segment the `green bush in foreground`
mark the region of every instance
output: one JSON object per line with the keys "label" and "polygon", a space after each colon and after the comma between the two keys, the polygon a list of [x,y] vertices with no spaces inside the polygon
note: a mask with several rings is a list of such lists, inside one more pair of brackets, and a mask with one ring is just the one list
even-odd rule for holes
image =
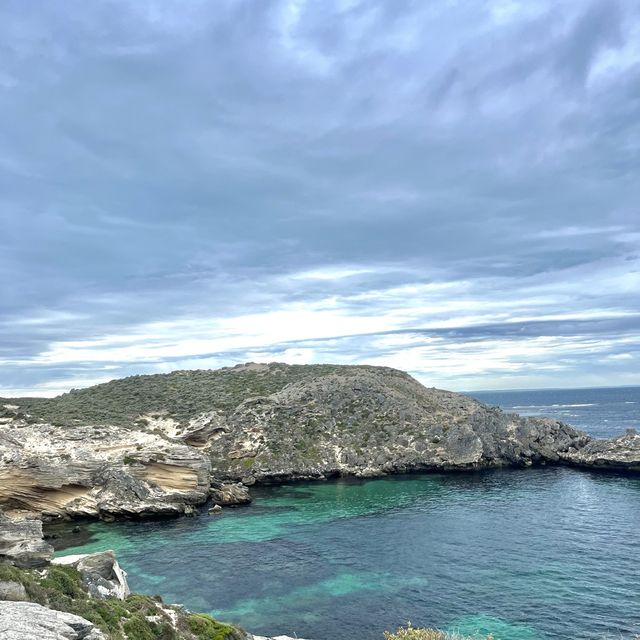
{"label": "green bush in foreground", "polygon": [[[78,615],[95,624],[111,640],[244,640],[244,634],[231,625],[221,623],[206,614],[192,614],[179,607],[162,604],[161,598],[134,594],[123,601],[116,598],[97,599],[90,597],[83,587],[80,574],[74,568],[65,566],[50,566],[44,572],[20,569],[0,563],[0,581],[14,581],[23,585],[29,600],[52,609]],[[174,625],[168,611],[176,618]]]}

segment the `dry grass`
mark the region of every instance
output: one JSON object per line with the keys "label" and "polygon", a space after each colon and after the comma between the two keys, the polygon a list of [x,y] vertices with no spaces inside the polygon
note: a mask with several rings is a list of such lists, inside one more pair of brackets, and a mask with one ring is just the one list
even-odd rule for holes
{"label": "dry grass", "polygon": [[[399,628],[395,633],[385,632],[385,640],[475,640],[467,636],[462,636],[458,634],[452,634],[434,629],[415,628],[408,624],[408,626]],[[488,635],[485,640],[493,640],[493,636]]]}

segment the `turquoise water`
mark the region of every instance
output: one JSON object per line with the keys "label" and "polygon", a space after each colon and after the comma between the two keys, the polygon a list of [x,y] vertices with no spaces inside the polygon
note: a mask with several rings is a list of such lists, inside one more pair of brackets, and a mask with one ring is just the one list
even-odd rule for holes
{"label": "turquoise water", "polygon": [[158,522],[98,523],[88,525],[94,540],[78,548],[67,548],[64,553],[113,548],[118,554],[135,591],[161,594],[165,599],[236,622],[256,633],[287,633],[319,640],[382,639],[382,632],[407,622],[468,632],[493,632],[497,640],[631,637],[640,626],[640,477],[590,473],[560,467],[465,474],[425,475],[358,482],[341,481],[258,490],[253,506],[226,510],[219,516]]}

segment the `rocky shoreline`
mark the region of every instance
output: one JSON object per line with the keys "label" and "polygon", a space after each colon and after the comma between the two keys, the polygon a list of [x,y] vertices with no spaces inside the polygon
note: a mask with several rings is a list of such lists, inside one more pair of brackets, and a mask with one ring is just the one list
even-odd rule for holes
{"label": "rocky shoreline", "polygon": [[[548,418],[526,418],[490,407],[462,394],[426,388],[404,372],[380,367],[292,366],[250,364],[212,372],[179,372],[162,376],[141,376],[66,394],[41,405],[33,399],[11,399],[0,404],[0,509],[8,513],[30,513],[46,521],[61,519],[110,519],[190,515],[210,500],[222,507],[251,501],[246,487],[259,483],[323,479],[341,476],[374,477],[386,474],[559,464],[598,469],[640,471],[640,435],[633,432],[607,440],[596,440],[566,424]],[[171,394],[176,390],[192,399],[186,409]],[[98,414],[104,416],[101,423],[88,422]]]}

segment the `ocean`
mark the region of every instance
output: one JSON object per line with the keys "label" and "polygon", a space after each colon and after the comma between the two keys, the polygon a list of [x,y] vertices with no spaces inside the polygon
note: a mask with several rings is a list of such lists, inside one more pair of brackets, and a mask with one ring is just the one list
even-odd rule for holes
{"label": "ocean", "polygon": [[614,388],[531,390],[474,392],[469,394],[485,403],[499,406],[504,410],[526,416],[550,416],[572,425],[595,437],[604,438],[620,434],[628,428],[640,428],[640,387],[620,387]]}

